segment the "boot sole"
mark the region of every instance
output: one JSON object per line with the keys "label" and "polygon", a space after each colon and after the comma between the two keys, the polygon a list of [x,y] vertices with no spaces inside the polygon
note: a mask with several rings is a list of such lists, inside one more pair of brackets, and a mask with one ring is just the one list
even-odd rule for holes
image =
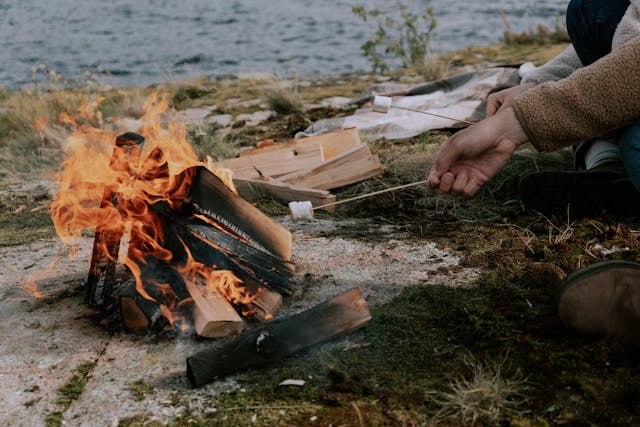
{"label": "boot sole", "polygon": [[[555,310],[562,321],[565,317],[561,312],[561,308],[562,299],[576,284],[580,284],[581,280],[612,269],[625,269],[630,270],[638,276],[638,280],[625,283],[625,291],[624,295],[632,299],[635,294],[640,301],[640,264],[633,262],[621,260],[614,260],[610,261],[604,261],[595,263],[571,273],[558,285],[554,294],[553,302]],[[607,328],[597,331],[588,331],[577,329],[581,332],[588,334],[617,335],[632,339],[640,339],[640,330],[636,327],[628,327],[618,330],[607,330]],[[612,308],[615,304],[617,298],[613,298],[608,301],[602,297],[598,308],[607,308],[608,303],[610,314],[616,315]],[[601,288],[593,288],[601,285],[594,283],[591,291],[600,293],[605,294]],[[608,290],[617,290],[618,283],[612,283],[606,286]],[[640,323],[640,309],[638,309],[635,318],[635,324]],[[610,321],[615,316],[609,316],[604,321]],[[585,287],[584,291],[588,292],[591,290]],[[616,325],[615,321],[611,323]]]}

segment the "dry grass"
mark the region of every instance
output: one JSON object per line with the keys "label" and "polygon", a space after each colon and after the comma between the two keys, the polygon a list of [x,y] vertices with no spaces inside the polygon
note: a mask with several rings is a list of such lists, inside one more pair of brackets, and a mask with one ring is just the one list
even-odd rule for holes
{"label": "dry grass", "polygon": [[304,105],[298,90],[298,83],[295,77],[291,83],[283,81],[271,84],[263,88],[262,96],[271,110],[284,115],[298,113],[304,111]]}
{"label": "dry grass", "polygon": [[[542,24],[521,33],[515,33],[511,31],[511,25],[503,11],[500,14],[506,28],[503,34],[503,40],[505,44],[541,44],[566,43],[571,42],[564,22],[557,14],[555,24],[553,30]],[[529,17],[525,13],[525,18]]]}
{"label": "dry grass", "polygon": [[442,54],[437,51],[428,51],[425,57],[420,65],[416,67],[416,71],[427,81],[439,80],[449,75],[452,63],[450,57]]}
{"label": "dry grass", "polygon": [[448,391],[427,393],[427,398],[441,407],[434,417],[434,421],[438,423],[446,421],[464,425],[474,425],[481,423],[492,425],[506,417],[523,415],[523,411],[518,408],[526,401],[524,393],[528,388],[526,380],[522,378],[521,372],[517,371],[509,378],[503,375],[507,356],[501,362],[485,365],[474,359],[468,357],[465,363],[470,372],[469,376],[456,379],[451,382]]}

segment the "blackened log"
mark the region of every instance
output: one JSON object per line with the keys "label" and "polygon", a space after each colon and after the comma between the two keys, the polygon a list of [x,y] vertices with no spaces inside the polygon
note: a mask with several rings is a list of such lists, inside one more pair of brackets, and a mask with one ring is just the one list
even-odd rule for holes
{"label": "blackened log", "polygon": [[[183,226],[193,233],[201,236],[212,242],[241,263],[253,269],[258,269],[272,271],[286,279],[291,279],[294,274],[295,267],[293,262],[276,256],[259,248],[252,246],[243,240],[220,229],[196,217],[185,214],[183,211],[173,210],[169,207],[167,203],[161,202],[152,205],[153,210],[169,218],[173,221]],[[213,222],[216,219],[210,218]]]}
{"label": "blackened log", "polygon": [[204,167],[200,166],[186,170],[184,174],[193,174],[193,180],[190,187],[189,198],[193,212],[206,214],[228,229],[250,242],[253,246],[261,248],[285,260],[291,260],[291,233],[248,202],[232,192],[217,176]]}
{"label": "blackened log", "polygon": [[232,254],[217,247],[205,238],[194,233],[183,225],[164,216],[163,221],[163,227],[165,238],[164,247],[173,254],[172,262],[176,265],[182,265],[187,262],[188,258],[186,247],[194,260],[214,269],[232,271],[237,278],[241,280],[247,288],[256,290],[260,287],[268,287],[288,295],[293,292],[294,286],[291,278],[283,276],[272,270],[260,268],[256,266],[249,267],[241,262]]}
{"label": "blackened log", "polygon": [[191,323],[192,307],[193,303],[182,276],[171,266],[149,255],[142,261],[135,262],[140,271],[142,291],[147,295],[142,295],[134,279],[129,280],[118,288],[117,295],[120,311],[125,329],[132,332],[142,332],[151,330],[164,315],[160,306],[164,306],[174,312],[181,314],[181,325],[176,325],[176,329],[183,329],[182,333],[189,331],[187,325]]}
{"label": "blackened log", "polygon": [[[96,229],[90,268],[85,291],[85,300],[88,305],[94,308],[104,308],[112,299],[112,290],[115,277],[115,270],[119,252],[120,243],[124,229],[122,225],[115,229],[111,225],[99,225]],[[134,177],[145,137],[134,133],[126,133],[117,137],[111,159],[110,166],[113,170],[126,173],[129,177]],[[118,208],[118,195],[115,191],[117,185],[106,185],[100,205],[100,209]]]}
{"label": "blackened log", "polygon": [[206,349],[187,358],[187,377],[194,387],[203,385],[239,370],[258,367],[270,364],[291,354],[335,337],[362,326],[371,319],[369,308],[357,288],[301,313],[286,318],[265,323],[244,334],[220,348]]}

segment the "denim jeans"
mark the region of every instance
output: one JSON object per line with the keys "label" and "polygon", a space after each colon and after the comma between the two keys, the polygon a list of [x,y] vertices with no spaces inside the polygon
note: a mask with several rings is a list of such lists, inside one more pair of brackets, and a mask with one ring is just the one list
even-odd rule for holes
{"label": "denim jeans", "polygon": [[[630,4],[629,0],[571,0],[568,6],[566,18],[568,32],[572,43],[583,65],[589,65],[611,52],[612,46],[612,41],[616,28]],[[640,192],[640,119],[628,127],[615,131],[614,135],[618,136],[621,161],[636,189]],[[584,144],[579,144],[575,149],[576,164],[580,163],[579,158]]]}

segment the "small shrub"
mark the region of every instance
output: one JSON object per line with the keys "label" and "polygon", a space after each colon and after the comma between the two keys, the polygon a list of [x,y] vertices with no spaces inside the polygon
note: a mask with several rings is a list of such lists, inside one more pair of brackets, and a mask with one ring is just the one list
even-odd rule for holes
{"label": "small shrub", "polygon": [[420,15],[409,11],[406,5],[398,4],[399,17],[395,17],[380,7],[367,10],[357,3],[352,6],[352,13],[366,22],[371,22],[370,26],[374,31],[373,36],[361,46],[364,55],[372,64],[373,72],[385,72],[390,70],[389,61],[399,61],[404,68],[420,67],[429,51],[430,36],[436,26],[436,21],[431,7],[427,8],[424,13]]}

